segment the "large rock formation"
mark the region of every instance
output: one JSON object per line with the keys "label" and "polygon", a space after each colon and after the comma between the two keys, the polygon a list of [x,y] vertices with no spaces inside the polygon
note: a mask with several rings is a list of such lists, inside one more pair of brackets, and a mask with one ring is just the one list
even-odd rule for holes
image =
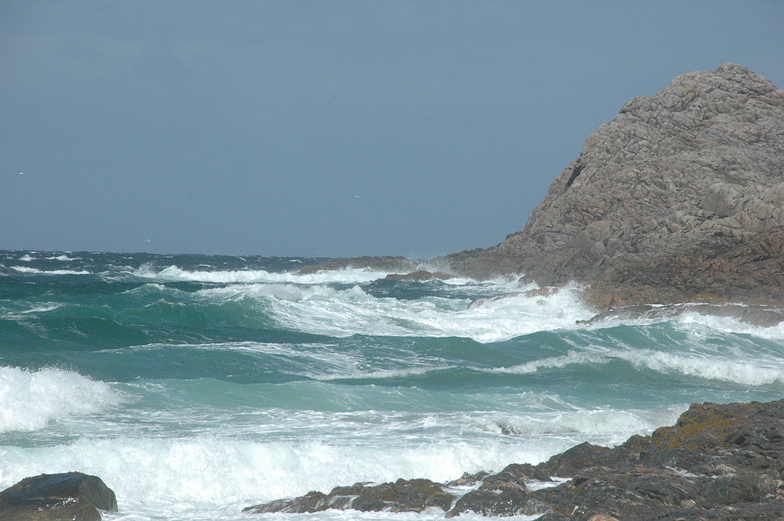
{"label": "large rock formation", "polygon": [[524,273],[541,284],[556,284],[574,280],[586,282],[601,279],[663,256],[673,259],[707,247],[728,250],[741,247],[758,234],[773,233],[777,241],[782,232],[773,230],[784,225],[784,93],[766,79],[739,65],[725,64],[712,71],[693,72],[677,77],[670,86],[651,97],[636,97],[626,103],[617,116],[589,135],[579,156],[553,181],[543,202],[533,211],[522,231],[511,235],[496,247],[453,254],[443,259],[454,271],[480,278],[505,273]]}
{"label": "large rock formation", "polygon": [[659,428],[650,436],[634,436],[618,447],[608,448],[583,443],[536,466],[512,464],[496,474],[481,473],[446,484],[438,484],[428,480],[405,480],[377,485],[361,484],[336,488],[328,494],[314,492],[292,500],[283,500],[247,508],[248,513],[291,512],[315,512],[331,509],[353,509],[365,511],[421,511],[427,508],[440,508],[448,518],[471,512],[491,516],[542,515],[540,521],[640,521],[692,519],[731,520],[757,520],[784,519],[784,404],[783,400],[770,403],[732,404],[696,404],[681,416],[675,426]]}
{"label": "large rock formation", "polygon": [[58,474],[45,474],[26,478],[0,493],[0,520],[9,521],[100,521],[102,516],[100,511],[117,511],[117,502],[114,492],[98,477],[76,472]]}

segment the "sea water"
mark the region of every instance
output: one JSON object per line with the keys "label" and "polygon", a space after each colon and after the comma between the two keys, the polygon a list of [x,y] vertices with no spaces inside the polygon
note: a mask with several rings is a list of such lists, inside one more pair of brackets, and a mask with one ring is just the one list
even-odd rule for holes
{"label": "sea water", "polygon": [[509,463],[538,463],[583,441],[610,446],[671,423],[693,402],[767,401],[780,398],[784,389],[784,325],[760,327],[686,307],[665,317],[586,322],[594,314],[581,303],[579,286],[571,285],[552,295],[538,294],[512,277],[480,282],[463,278],[424,281],[385,280],[386,272],[352,269],[299,275],[299,268],[324,259],[0,251],[0,489],[36,474],[79,471],[99,476],[117,495],[120,512],[105,516],[110,520],[349,520],[382,519],[405,521],[441,518],[444,513],[403,514],[330,511],[316,514],[243,515],[243,507],[342,485],[420,477],[442,482],[482,470],[499,471]]}

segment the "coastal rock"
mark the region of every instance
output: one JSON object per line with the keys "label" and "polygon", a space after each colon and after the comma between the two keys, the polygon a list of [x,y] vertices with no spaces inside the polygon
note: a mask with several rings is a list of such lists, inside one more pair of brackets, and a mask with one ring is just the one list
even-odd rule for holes
{"label": "coastal rock", "polygon": [[[442,259],[455,272],[481,278],[507,273],[521,273],[545,286],[574,280],[584,282],[600,280],[621,270],[639,270],[640,264],[662,256],[680,255],[696,248],[731,248],[740,246],[757,234],[765,234],[784,225],[784,93],[764,78],[737,64],[725,64],[712,71],[693,72],[676,77],[670,86],[651,97],[636,97],[625,104],[613,120],[603,124],[587,138],[580,154],[554,180],[545,199],[532,213],[522,231],[511,235],[496,247],[453,254]],[[727,280],[725,296],[732,296],[734,280]],[[715,268],[710,275],[722,277]]]}
{"label": "coastal rock", "polygon": [[362,511],[420,512],[430,507],[437,507],[445,511],[449,509],[454,499],[451,495],[445,492],[443,486],[426,479],[400,480],[373,486],[360,483],[346,487],[336,487],[328,494],[317,492],[311,492],[304,496],[289,501],[283,500],[245,508],[242,512],[253,513],[311,513],[331,509],[350,509]]}
{"label": "coastal rock", "polygon": [[589,302],[599,309],[621,306],[708,300],[722,302],[728,299],[738,300],[748,303],[784,303],[784,228],[778,227],[762,233],[729,239],[718,244],[691,249],[680,253],[664,255],[626,267],[621,267],[605,277],[591,283],[591,290],[588,294]]}
{"label": "coastal rock", "polygon": [[[682,414],[674,426],[660,428],[648,436],[635,435],[620,446],[609,448],[584,443],[537,465],[510,465],[498,473],[466,475],[452,483],[442,485],[426,480],[405,480],[373,486],[365,484],[336,488],[328,494],[313,492],[300,498],[278,501],[247,508],[248,513],[279,512],[314,512],[330,508],[372,511],[421,511],[429,506],[443,509],[447,518],[469,513],[491,516],[540,515],[540,521],[640,521],[689,519],[734,520],[784,519],[784,400],[769,403],[731,404],[695,404]],[[474,487],[462,497],[456,487]]]}
{"label": "coastal rock", "polygon": [[98,521],[102,518],[101,511],[117,512],[117,502],[114,492],[98,477],[75,472],[56,474],[45,474],[26,478],[0,493],[0,520],[9,521]]}

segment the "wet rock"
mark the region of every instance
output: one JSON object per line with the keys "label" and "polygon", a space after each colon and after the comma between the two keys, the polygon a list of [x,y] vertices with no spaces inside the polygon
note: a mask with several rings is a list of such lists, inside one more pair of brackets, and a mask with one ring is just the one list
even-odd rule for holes
{"label": "wet rock", "polygon": [[510,464],[499,473],[484,476],[479,488],[469,492],[459,499],[451,510],[447,513],[445,517],[454,517],[466,512],[471,512],[482,515],[510,516],[517,515],[529,515],[540,512],[542,505],[536,500],[529,500],[529,496],[526,483],[532,481],[550,481],[550,477],[539,469],[529,464]]}
{"label": "wet rock", "polygon": [[332,509],[350,509],[364,511],[419,512],[431,507],[437,507],[445,511],[451,507],[454,497],[444,491],[444,486],[425,479],[404,480],[400,479],[393,483],[386,483],[378,485],[358,484],[348,487],[336,487],[328,494],[317,492],[311,492],[304,496],[290,500],[282,500],[249,507],[242,511],[249,513],[309,513]]}
{"label": "wet rock", "polygon": [[445,511],[450,507],[453,501],[453,497],[444,491],[442,486],[425,479],[404,480],[400,479],[394,483],[388,483],[363,489],[353,503],[352,508],[357,510],[364,511],[420,512],[428,507],[438,507]]}
{"label": "wet rock", "polygon": [[454,508],[446,514],[447,519],[465,513],[473,513],[485,516],[509,516],[534,514],[539,512],[530,512],[527,508],[528,493],[524,489],[510,487],[497,490],[491,490],[481,489],[470,492],[458,500]]}
{"label": "wet rock", "polygon": [[76,472],[57,474],[47,474],[26,478],[0,493],[0,519],[6,521],[98,521],[102,518],[101,511],[117,512],[117,502],[114,492],[106,486],[100,478]]}

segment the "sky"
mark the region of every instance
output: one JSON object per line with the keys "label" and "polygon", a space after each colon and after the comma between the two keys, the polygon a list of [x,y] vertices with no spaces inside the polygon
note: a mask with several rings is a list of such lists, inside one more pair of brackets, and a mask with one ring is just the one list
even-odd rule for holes
{"label": "sky", "polygon": [[1,0],[0,5],[0,249],[341,257],[388,254],[424,258],[496,244],[523,227],[532,209],[544,198],[550,183],[580,151],[587,134],[615,116],[625,101],[637,95],[654,95],[680,74],[733,62],[747,66],[784,89],[784,1],[463,1],[215,1]]}

